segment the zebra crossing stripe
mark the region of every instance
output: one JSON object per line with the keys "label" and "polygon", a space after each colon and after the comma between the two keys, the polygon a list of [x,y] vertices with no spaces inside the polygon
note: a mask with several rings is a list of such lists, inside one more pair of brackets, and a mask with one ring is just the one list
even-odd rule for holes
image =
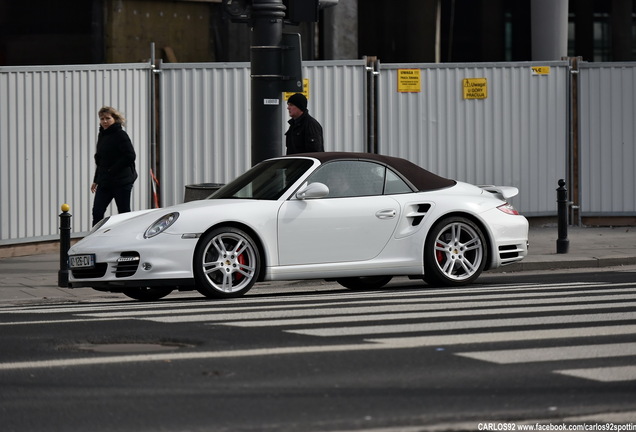
{"label": "zebra crossing stripe", "polygon": [[498,350],[456,353],[456,355],[469,358],[500,364],[511,364],[571,360],[609,358],[632,356],[636,356],[636,343],[619,343],[615,344],[606,344],[567,346],[541,348],[502,350]]}
{"label": "zebra crossing stripe", "polygon": [[[218,322],[246,327],[268,325],[268,320],[280,320],[293,318],[327,316],[352,316],[364,314],[390,313],[398,319],[405,313],[412,312],[427,313],[428,317],[483,315],[491,315],[496,312],[493,308],[499,307],[502,313],[508,313],[509,308],[518,312],[523,312],[521,306],[527,305],[525,312],[537,312],[543,303],[550,305],[545,311],[549,311],[557,303],[565,303],[560,306],[562,311],[569,308],[577,309],[577,305],[592,301],[597,304],[606,303],[610,307],[632,306],[633,302],[616,303],[616,301],[636,299],[636,294],[624,294],[626,295],[608,296],[601,299],[584,296],[578,297],[574,300],[540,299],[518,300],[513,301],[516,307],[503,307],[508,305],[508,299],[504,300],[484,302],[451,302],[443,304],[443,308],[438,305],[425,301],[400,302],[386,301],[378,301],[373,305],[365,306],[358,303],[354,305],[349,302],[344,309],[333,304],[310,304],[302,308],[278,307],[264,307],[256,311],[252,308],[242,311],[233,308],[231,313],[224,310],[198,310],[198,314],[188,314],[180,315],[185,311],[173,311],[163,312],[158,316],[145,313],[124,314],[118,313],[112,314],[108,313],[84,315],[97,318],[130,316],[163,323],[192,322]],[[251,320],[257,320],[251,325],[247,322]],[[587,309],[585,305],[578,309]]]}
{"label": "zebra crossing stripe", "polygon": [[[399,320],[426,319],[450,317],[481,316],[491,316],[495,311],[491,308],[472,309],[466,309],[446,310],[442,311],[427,309],[416,312],[409,312],[402,309],[398,312],[394,311],[390,312],[375,311],[375,313],[361,314],[357,309],[354,314],[342,315],[332,315],[327,312],[321,315],[326,316],[306,316],[299,318],[290,317],[277,319],[244,319],[240,321],[225,321],[220,324],[229,326],[246,327],[274,327],[339,323],[380,322]],[[598,310],[604,306],[615,310],[636,306],[635,302],[598,302],[591,304],[556,304],[552,301],[550,306],[537,306],[534,302],[531,309],[527,306],[501,309],[506,315],[550,312],[571,313],[587,310]],[[247,318],[242,315],[236,318]]]}
{"label": "zebra crossing stripe", "polygon": [[323,353],[345,352],[365,350],[384,350],[391,349],[391,347],[380,345],[360,343],[361,344],[338,345],[302,346],[244,349],[218,351],[187,352],[123,355],[96,357],[73,358],[0,363],[0,371],[27,369],[87,366],[115,364],[174,361],[202,360],[272,356]]}
{"label": "zebra crossing stripe", "polygon": [[[441,305],[445,307],[456,305],[466,307],[467,305],[480,306],[553,303],[558,299],[565,301],[580,302],[584,300],[595,301],[601,298],[610,300],[635,299],[636,294],[625,289],[608,290],[601,295],[598,290],[577,290],[572,292],[544,291],[530,294],[526,292],[499,292],[490,288],[487,294],[454,296],[444,292],[431,295],[428,291],[389,294],[381,293],[363,296],[348,296],[342,299],[339,295],[297,297],[293,296],[286,299],[276,299],[271,305],[265,304],[267,300],[262,299],[254,304],[238,301],[206,304],[186,307],[182,309],[175,307],[167,307],[160,305],[167,310],[156,310],[152,311],[138,310],[111,311],[95,313],[87,313],[83,316],[94,317],[115,317],[187,314],[204,313],[208,311],[209,315],[227,312],[227,306],[231,304],[233,311],[244,313],[255,309],[266,310],[301,311],[305,309],[317,309],[321,307],[373,304],[414,306],[418,305],[431,307]],[[71,312],[82,312],[76,310]],[[335,301],[329,299],[333,297]]]}
{"label": "zebra crossing stripe", "polygon": [[[632,321],[636,319],[636,312],[618,312],[610,314],[592,314],[548,316],[500,319],[430,322],[424,322],[401,324],[386,324],[370,326],[336,327],[285,330],[290,333],[314,336],[328,337],[341,336],[356,336],[394,333],[399,334],[405,333],[478,329],[527,326],[538,326],[554,324],[562,325],[568,324],[598,322],[599,323],[610,322],[615,323],[623,321]],[[577,328],[568,328],[567,331],[575,331]]]}
{"label": "zebra crossing stripe", "polygon": [[591,337],[605,336],[628,335],[636,334],[636,325],[617,325],[615,326],[606,326],[575,328],[513,331],[478,333],[449,334],[441,335],[367,339],[367,342],[377,343],[390,345],[396,348],[412,348],[432,346],[437,347],[442,347],[454,345],[487,343],[519,341],[529,341],[559,339],[567,339]]}
{"label": "zebra crossing stripe", "polygon": [[553,371],[556,373],[568,376],[603,382],[634,381],[636,381],[636,366],[620,366],[618,367],[607,367],[582,369],[560,370]]}

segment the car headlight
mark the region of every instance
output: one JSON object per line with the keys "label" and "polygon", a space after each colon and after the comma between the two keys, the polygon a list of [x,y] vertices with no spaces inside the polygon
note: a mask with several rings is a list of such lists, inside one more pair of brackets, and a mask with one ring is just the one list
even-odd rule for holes
{"label": "car headlight", "polygon": [[163,216],[152,224],[144,233],[144,238],[151,238],[159,234],[164,231],[172,225],[179,217],[179,213],[175,212],[174,213],[170,213]]}

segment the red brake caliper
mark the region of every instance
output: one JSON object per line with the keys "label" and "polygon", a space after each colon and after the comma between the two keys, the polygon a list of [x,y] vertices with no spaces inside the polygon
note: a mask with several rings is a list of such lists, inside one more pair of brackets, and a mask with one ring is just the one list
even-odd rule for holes
{"label": "red brake caliper", "polygon": [[[442,251],[438,250],[436,252],[436,257],[437,261],[439,264],[443,263],[444,257],[444,255]],[[439,243],[436,244],[437,247],[441,247],[443,245]]]}
{"label": "red brake caliper", "polygon": [[[246,260],[244,254],[242,254],[237,257],[237,260],[240,265],[244,265],[246,262]],[[242,274],[237,272],[234,276],[236,281],[240,281],[245,276]]]}

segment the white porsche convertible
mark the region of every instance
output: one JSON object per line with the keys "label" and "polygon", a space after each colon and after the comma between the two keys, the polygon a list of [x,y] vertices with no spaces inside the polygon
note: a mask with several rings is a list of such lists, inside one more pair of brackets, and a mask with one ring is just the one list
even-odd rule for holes
{"label": "white porsche convertible", "polygon": [[206,199],[163,208],[131,212],[106,218],[69,250],[69,287],[90,287],[102,291],[120,292],[137,300],[157,300],[176,290],[196,290],[210,298],[238,297],[246,293],[258,281],[309,279],[331,279],[350,289],[380,288],[397,275],[424,279],[429,285],[458,286],[473,282],[483,271],[522,260],[527,254],[528,222],[506,200],[519,192],[515,187],[477,186],[437,176],[404,159],[365,153],[314,153],[276,158],[262,162]]}

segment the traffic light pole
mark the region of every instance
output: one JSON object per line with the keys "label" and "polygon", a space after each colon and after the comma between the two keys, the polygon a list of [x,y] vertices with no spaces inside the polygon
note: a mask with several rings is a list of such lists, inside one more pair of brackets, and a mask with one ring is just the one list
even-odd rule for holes
{"label": "traffic light pole", "polygon": [[286,9],[282,0],[252,0],[252,23],[251,68],[251,160],[253,166],[266,159],[281,156],[282,142],[281,117],[284,103],[282,99],[282,50],[281,46],[284,16]]}
{"label": "traffic light pole", "polygon": [[337,5],[338,0],[222,0],[224,10],[233,22],[248,23],[252,29],[250,56],[251,68],[251,162],[255,165],[267,159],[281,155],[283,143],[282,138],[281,118],[286,102],[281,95],[283,91],[296,93],[303,91],[300,40],[300,34],[283,34],[283,23],[317,22],[319,8]]}

